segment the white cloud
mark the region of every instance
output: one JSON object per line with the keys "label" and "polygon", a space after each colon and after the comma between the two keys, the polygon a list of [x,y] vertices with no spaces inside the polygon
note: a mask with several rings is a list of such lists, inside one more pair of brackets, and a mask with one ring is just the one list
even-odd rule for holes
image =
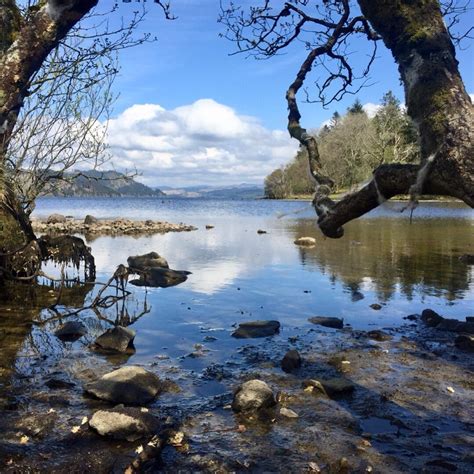
{"label": "white cloud", "polygon": [[376,104],[369,102],[363,105],[364,112],[365,111],[369,118],[373,118],[381,107],[381,105],[380,104]]}
{"label": "white cloud", "polygon": [[240,115],[233,109],[210,99],[202,99],[190,104],[169,111],[156,104],[140,104],[134,105],[126,110],[116,118],[109,121],[108,136],[114,165],[117,170],[135,168],[143,174],[139,179],[148,185],[231,184],[246,182],[262,182],[265,176],[273,170],[293,158],[298,146],[297,142],[289,137],[287,131],[267,129],[254,117]]}

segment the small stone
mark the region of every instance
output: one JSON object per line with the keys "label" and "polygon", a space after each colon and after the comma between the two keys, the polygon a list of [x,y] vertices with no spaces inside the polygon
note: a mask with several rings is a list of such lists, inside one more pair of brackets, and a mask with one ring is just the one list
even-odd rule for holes
{"label": "small stone", "polygon": [[109,329],[95,340],[95,346],[100,349],[123,353],[129,349],[133,349],[133,341],[136,334],[134,330],[120,326],[116,326],[116,327]]}
{"label": "small stone", "polygon": [[182,446],[184,439],[185,436],[183,432],[179,431],[171,434],[168,440],[169,444],[173,446],[178,447]]}
{"label": "small stone", "polygon": [[447,385],[446,390],[451,393],[455,393],[455,391],[453,387],[449,386],[448,387]]}
{"label": "small stone", "polygon": [[296,350],[289,350],[282,359],[281,363],[281,367],[284,372],[291,372],[301,367],[302,363],[300,353]]}
{"label": "small stone", "polygon": [[232,404],[232,409],[237,412],[247,412],[269,407],[274,406],[276,403],[272,390],[266,383],[260,380],[255,379],[244,383],[239,387],[235,393]]}
{"label": "small stone", "polygon": [[326,327],[338,329],[342,329],[343,327],[343,319],[341,318],[332,317],[316,316],[317,317],[312,317],[308,319],[308,321],[314,324],[319,325]]}
{"label": "small stone", "polygon": [[371,304],[370,307],[371,308],[375,310],[379,310],[383,308],[382,307],[380,304],[374,303],[375,304]]}
{"label": "small stone", "polygon": [[312,237],[299,237],[301,238],[297,238],[294,242],[294,244],[301,246],[309,246],[307,247],[315,246],[316,244],[316,239]]}
{"label": "small stone", "polygon": [[59,327],[55,332],[55,336],[64,341],[74,341],[85,335],[87,333],[87,329],[85,325],[78,321],[68,321]]}
{"label": "small stone", "polygon": [[299,416],[296,412],[290,409],[283,407],[281,407],[279,412],[280,414],[281,415],[288,418],[298,418]]}
{"label": "small stone", "polygon": [[266,234],[267,232],[267,231],[260,229],[258,229],[257,232],[257,234]]}
{"label": "small stone", "polygon": [[315,392],[327,396],[326,390],[320,381],[314,379],[311,379],[303,381],[303,386],[305,391],[311,392]]}
{"label": "small stone", "polygon": [[100,410],[94,413],[89,422],[89,426],[103,436],[109,436],[115,439],[124,439],[128,441],[135,441],[146,435],[150,435],[158,429],[158,420],[150,414],[142,412],[139,408],[123,407],[116,407],[109,410]]}
{"label": "small stone", "polygon": [[462,350],[470,352],[474,352],[474,336],[472,335],[463,334],[456,337],[455,342],[456,347],[457,347]]}
{"label": "small stone", "polygon": [[241,323],[240,323],[238,328],[231,335],[236,338],[256,338],[272,336],[278,333],[280,329],[280,322],[273,320],[259,320]]}
{"label": "small stone", "polygon": [[413,321],[417,321],[415,320],[419,319],[420,315],[418,314],[410,314],[412,315],[405,316],[403,319]]}
{"label": "small stone", "polygon": [[214,225],[207,224],[205,227],[207,230],[213,229],[214,227]]}

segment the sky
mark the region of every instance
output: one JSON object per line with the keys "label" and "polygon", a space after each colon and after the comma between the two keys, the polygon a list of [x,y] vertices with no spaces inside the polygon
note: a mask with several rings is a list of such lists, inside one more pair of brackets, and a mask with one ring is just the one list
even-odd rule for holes
{"label": "sky", "polygon": [[[284,54],[267,60],[256,60],[243,54],[232,55],[236,50],[235,44],[218,36],[224,32],[224,25],[218,24],[219,4],[218,0],[172,0],[172,11],[178,18],[172,21],[165,20],[161,9],[150,1],[146,3],[147,15],[138,32],[150,32],[158,41],[123,51],[120,56],[121,71],[114,87],[119,94],[109,126],[108,139],[112,158],[109,164],[119,171],[136,168],[140,174],[138,180],[150,186],[226,185],[244,183],[262,184],[264,177],[276,168],[291,161],[299,144],[288,136],[286,129],[287,117],[285,93],[307,53],[300,43]],[[303,126],[314,130],[331,117],[336,110],[342,113],[358,98],[372,112],[385,92],[391,89],[403,103],[403,91],[396,66],[387,50],[381,44],[368,87],[364,87],[356,96],[349,96],[325,109],[319,103],[300,104]],[[458,53],[461,70],[468,92],[474,92],[473,46]],[[120,3],[114,18],[117,22],[122,15],[126,21],[138,6],[136,2]],[[357,67],[366,52],[363,42],[355,41],[351,46],[351,59]],[[308,83],[310,94],[313,83],[319,77],[316,70]],[[471,13],[463,22],[473,24]],[[246,0],[240,4],[251,4]]]}

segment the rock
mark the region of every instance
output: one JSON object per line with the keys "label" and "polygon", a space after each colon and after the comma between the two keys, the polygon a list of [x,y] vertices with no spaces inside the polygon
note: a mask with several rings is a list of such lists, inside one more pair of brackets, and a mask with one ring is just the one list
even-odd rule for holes
{"label": "rock", "polygon": [[382,307],[380,304],[374,303],[375,304],[371,304],[370,307],[371,308],[375,310],[379,310],[383,308]]}
{"label": "rock", "polygon": [[192,272],[175,270],[163,267],[153,267],[148,269],[143,273],[141,274],[139,279],[132,280],[130,283],[137,286],[159,287],[163,288],[175,286],[187,280],[187,276]]}
{"label": "rock", "polygon": [[474,352],[474,336],[465,334],[463,334],[456,337],[455,342],[456,347],[465,351],[472,352]]}
{"label": "rock", "polygon": [[294,419],[299,417],[299,415],[294,411],[290,409],[283,407],[279,410],[280,415],[285,417]]}
{"label": "rock", "polygon": [[116,403],[122,403],[132,405],[142,405],[152,401],[158,394],[161,390],[162,384],[158,376],[138,366],[126,366],[105,375],[95,382],[86,385],[85,391],[100,399]]}
{"label": "rock", "polygon": [[159,425],[157,419],[149,413],[139,408],[123,407],[124,406],[106,410],[100,410],[94,413],[89,422],[89,426],[103,436],[109,436],[116,439],[131,441],[135,441],[146,435],[152,434],[157,430]]}
{"label": "rock", "polygon": [[207,230],[213,229],[214,227],[214,225],[207,224],[205,227]]}
{"label": "rock", "polygon": [[326,380],[322,380],[320,381],[326,392],[330,396],[335,396],[349,394],[353,392],[355,388],[354,384],[349,380],[345,378],[340,377]]}
{"label": "rock", "polygon": [[91,215],[86,215],[85,219],[84,220],[84,225],[95,225],[99,223],[99,220],[93,216]]}
{"label": "rock", "polygon": [[58,390],[67,389],[73,388],[75,385],[74,383],[70,382],[57,378],[52,378],[47,381],[46,381],[45,385],[49,388],[53,390],[58,389]]}
{"label": "rock", "polygon": [[313,379],[309,379],[302,382],[303,388],[304,386],[305,391],[309,391],[315,393],[316,393],[328,396],[327,395],[326,391],[320,381]]}
{"label": "rock", "polygon": [[132,256],[128,257],[127,262],[129,267],[133,269],[144,271],[150,268],[157,267],[169,268],[168,261],[167,263],[166,259],[155,252],[150,252],[150,253],[138,256]]}
{"label": "rock", "polygon": [[442,322],[443,318],[443,317],[438,314],[434,311],[430,309],[426,309],[422,311],[421,319],[427,326],[431,327],[435,327]]}
{"label": "rock", "polygon": [[297,238],[294,242],[296,245],[305,246],[315,246],[316,244],[316,239],[312,237],[299,237],[301,238]]}
{"label": "rock", "polygon": [[87,329],[85,325],[78,321],[68,321],[59,327],[55,332],[55,336],[64,341],[74,341],[85,335],[87,333]]}
{"label": "rock", "polygon": [[258,320],[248,322],[240,323],[238,328],[232,334],[233,337],[238,338],[255,338],[266,337],[274,335],[278,333],[280,328],[280,322],[273,320]]}
{"label": "rock", "polygon": [[232,409],[237,412],[246,412],[274,406],[276,403],[272,390],[266,383],[260,380],[255,379],[244,383],[239,387],[235,393],[232,404]]}
{"label": "rock", "polygon": [[472,265],[474,264],[474,254],[464,254],[459,257],[459,260],[464,263]]}
{"label": "rock", "polygon": [[108,330],[97,338],[94,343],[97,348],[108,351],[113,351],[122,353],[127,351],[127,349],[133,349],[133,341],[135,337],[136,333],[131,329],[120,326],[108,329]]}
{"label": "rock", "polygon": [[308,321],[314,324],[319,325],[326,327],[338,329],[342,329],[343,327],[343,319],[341,318],[332,317],[316,316],[317,317],[312,317],[308,319]]}
{"label": "rock", "polygon": [[289,350],[285,355],[282,360],[281,363],[281,367],[283,371],[287,372],[291,372],[301,367],[301,363],[302,363],[300,355],[298,351],[296,350]]}
{"label": "rock", "polygon": [[414,321],[418,319],[419,319],[420,315],[418,314],[413,314],[409,315],[403,318],[403,319],[407,320]]}
{"label": "rock", "polygon": [[351,296],[351,300],[352,302],[356,302],[361,300],[365,298],[363,294],[359,291],[352,291]]}
{"label": "rock", "polygon": [[68,220],[67,219],[64,215],[58,214],[51,214],[47,219],[47,224],[53,224],[64,223]]}
{"label": "rock", "polygon": [[387,341],[392,339],[392,336],[385,332],[380,330],[372,330],[367,333],[367,334],[369,338],[379,341]]}
{"label": "rock", "polygon": [[257,234],[266,234],[267,232],[267,231],[260,229],[258,229],[257,232]]}

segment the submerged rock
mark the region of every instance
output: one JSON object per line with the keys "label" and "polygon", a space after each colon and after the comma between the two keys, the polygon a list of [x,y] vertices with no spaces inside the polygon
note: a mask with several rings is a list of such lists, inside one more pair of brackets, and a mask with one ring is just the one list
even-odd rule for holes
{"label": "submerged rock", "polygon": [[426,309],[422,311],[421,319],[427,326],[431,327],[435,327],[442,322],[444,318],[434,311],[430,309]]}
{"label": "submerged rock", "polygon": [[370,305],[370,309],[371,308],[375,310],[379,310],[383,308],[382,307],[381,305],[377,303],[374,303]]}
{"label": "submerged rock", "polygon": [[335,396],[349,394],[353,392],[355,388],[354,384],[349,380],[342,377],[332,378],[333,379],[321,380],[320,382],[324,388],[325,392],[330,396]]}
{"label": "submerged rock", "polygon": [[158,394],[162,388],[162,384],[158,376],[138,366],[126,366],[105,375],[97,381],[86,385],[85,390],[97,398],[115,403],[122,403],[132,405],[142,405],[151,402]]}
{"label": "submerged rock", "polygon": [[338,329],[342,329],[343,327],[343,319],[341,318],[332,317],[316,316],[317,317],[312,317],[308,319],[308,321],[314,324],[319,325],[326,327]]}
{"label": "submerged rock", "polygon": [[266,383],[260,380],[255,379],[244,383],[239,387],[235,393],[232,404],[232,409],[237,412],[244,412],[253,411],[274,406],[276,403],[272,390]]}
{"label": "submerged rock", "polygon": [[163,287],[163,288],[175,286],[187,280],[187,276],[192,272],[175,270],[163,267],[154,267],[148,269],[145,273],[141,274],[139,279],[132,280],[130,283],[136,286]]}
{"label": "submerged rock", "polygon": [[380,330],[372,330],[367,333],[367,334],[369,338],[379,341],[388,341],[392,339],[392,336],[385,332]]}
{"label": "submerged rock", "polygon": [[316,239],[312,237],[299,237],[301,238],[297,238],[294,242],[296,245],[305,246],[315,246],[316,244]]}
{"label": "submerged rock", "polygon": [[281,367],[283,371],[287,372],[291,372],[301,367],[302,363],[300,353],[296,350],[289,350],[282,359],[281,363]]}
{"label": "submerged rock", "polygon": [[129,349],[133,349],[133,343],[136,333],[134,330],[120,326],[118,326],[107,330],[94,341],[95,348],[108,351],[121,352],[121,353],[125,352]]}
{"label": "submerged rock", "polygon": [[278,333],[280,329],[280,323],[275,320],[259,320],[241,323],[240,323],[238,328],[231,335],[236,338],[255,338],[266,337],[274,335]]}
{"label": "submerged rock", "polygon": [[132,256],[128,257],[127,261],[129,268],[144,271],[150,268],[155,267],[160,267],[169,268],[168,261],[167,263],[166,259],[155,252],[151,252],[143,255],[136,256]]}
{"label": "submerged rock", "polygon": [[157,419],[145,410],[139,408],[123,407],[119,406],[109,410],[100,410],[94,413],[89,422],[89,426],[103,436],[109,436],[115,439],[124,439],[128,441],[135,441],[146,435],[150,435],[157,430],[159,425]]}
{"label": "submerged rock", "polygon": [[55,332],[55,336],[64,341],[74,341],[87,334],[87,329],[85,325],[81,322],[77,321],[68,321],[59,327]]}

